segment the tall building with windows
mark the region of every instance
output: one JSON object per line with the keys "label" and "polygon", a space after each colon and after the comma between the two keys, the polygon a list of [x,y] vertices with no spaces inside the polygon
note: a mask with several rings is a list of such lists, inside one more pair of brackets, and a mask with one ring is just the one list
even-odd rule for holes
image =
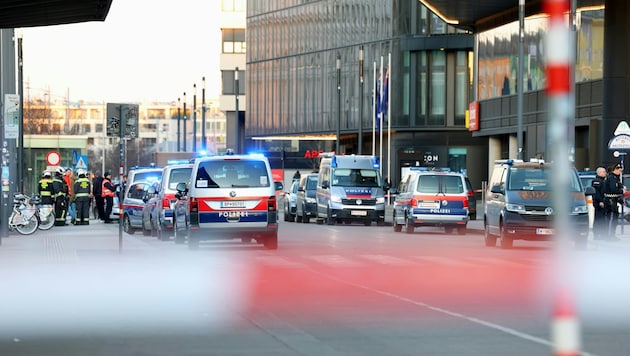
{"label": "tall building with windows", "polygon": [[[249,0],[247,11],[247,116],[245,122],[246,143],[249,148],[269,152],[272,157],[278,151],[283,165],[300,168],[313,166],[312,152],[336,150],[336,142],[329,137],[339,135],[339,151],[343,154],[375,154],[380,156],[384,175],[388,175],[392,183],[397,183],[403,170],[411,166],[437,166],[467,172],[477,189],[488,172],[476,169],[487,157],[487,142],[472,137],[466,126],[466,112],[471,97],[473,78],[472,67],[473,35],[447,25],[416,0],[379,0],[279,1]],[[382,125],[375,117],[375,107],[383,108],[389,104]],[[375,105],[374,97],[383,98],[389,89],[389,100]]]}
{"label": "tall building with windows", "polygon": [[221,0],[221,8],[220,25],[222,38],[220,56],[220,66],[222,82],[222,90],[220,96],[220,109],[225,112],[226,120],[226,146],[240,153],[244,151],[244,136],[246,101],[246,83],[245,79],[246,63],[246,0]]}

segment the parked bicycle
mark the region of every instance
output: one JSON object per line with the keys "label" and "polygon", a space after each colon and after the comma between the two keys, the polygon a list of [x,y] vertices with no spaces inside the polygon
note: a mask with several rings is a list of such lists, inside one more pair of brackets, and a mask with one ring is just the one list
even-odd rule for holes
{"label": "parked bicycle", "polygon": [[19,193],[14,195],[13,204],[13,210],[9,220],[9,230],[17,230],[20,234],[27,235],[34,233],[39,228],[39,215],[36,200],[29,196]]}

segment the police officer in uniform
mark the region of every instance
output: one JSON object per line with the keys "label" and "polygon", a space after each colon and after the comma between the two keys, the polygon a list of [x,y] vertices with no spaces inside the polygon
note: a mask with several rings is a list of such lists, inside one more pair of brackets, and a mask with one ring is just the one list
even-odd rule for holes
{"label": "police officer in uniform", "polygon": [[595,193],[593,196],[594,217],[593,228],[594,239],[600,240],[604,240],[608,234],[607,216],[608,210],[604,195],[607,173],[606,168],[602,167],[598,167],[596,171],[596,176],[590,185],[595,189]]}
{"label": "police officer in uniform", "polygon": [[87,176],[87,172],[83,170],[78,170],[78,179],[75,181],[73,189],[74,193],[74,200],[76,207],[76,216],[75,225],[89,225],[89,213],[91,198],[91,183]]}
{"label": "police officer in uniform", "polygon": [[53,182],[51,173],[48,171],[44,171],[41,178],[38,183],[38,192],[40,199],[42,205],[54,205],[54,198],[55,192],[53,188]]}
{"label": "police officer in uniform", "polygon": [[66,197],[68,190],[67,184],[65,182],[62,177],[64,170],[60,167],[55,173],[53,180],[53,189],[55,193],[54,197],[55,201],[55,226],[65,226],[66,222],[67,202]]}
{"label": "police officer in uniform", "polygon": [[619,217],[618,204],[623,202],[623,186],[621,182],[622,165],[618,163],[612,167],[610,172],[607,177],[605,185],[604,194],[607,203],[608,213],[608,221],[607,240],[614,241],[620,240],[615,235]]}

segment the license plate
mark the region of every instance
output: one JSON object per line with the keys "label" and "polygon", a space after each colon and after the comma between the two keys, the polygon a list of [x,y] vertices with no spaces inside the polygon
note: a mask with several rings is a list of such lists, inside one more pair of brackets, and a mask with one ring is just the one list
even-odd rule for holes
{"label": "license plate", "polygon": [[537,228],[536,230],[536,234],[539,235],[551,235],[554,233],[553,229],[543,228]]}
{"label": "license plate", "polygon": [[421,201],[419,205],[424,208],[438,208],[440,207],[440,203],[435,201]]}
{"label": "license plate", "polygon": [[221,207],[224,208],[245,208],[245,201],[222,201],[221,203]]}
{"label": "license plate", "polygon": [[351,210],[351,215],[356,216],[367,216],[367,211],[357,210],[353,210],[352,212]]}

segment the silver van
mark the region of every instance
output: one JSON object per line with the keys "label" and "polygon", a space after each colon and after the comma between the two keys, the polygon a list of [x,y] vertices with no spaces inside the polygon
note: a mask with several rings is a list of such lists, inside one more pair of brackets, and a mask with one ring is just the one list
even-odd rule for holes
{"label": "silver van", "polygon": [[379,225],[384,225],[385,205],[384,193],[388,188],[381,179],[379,158],[375,156],[359,155],[338,155],[325,153],[320,155],[322,158],[320,163],[317,190],[317,223],[322,224],[325,220],[329,226],[336,223],[358,221],[368,226],[375,221]]}

